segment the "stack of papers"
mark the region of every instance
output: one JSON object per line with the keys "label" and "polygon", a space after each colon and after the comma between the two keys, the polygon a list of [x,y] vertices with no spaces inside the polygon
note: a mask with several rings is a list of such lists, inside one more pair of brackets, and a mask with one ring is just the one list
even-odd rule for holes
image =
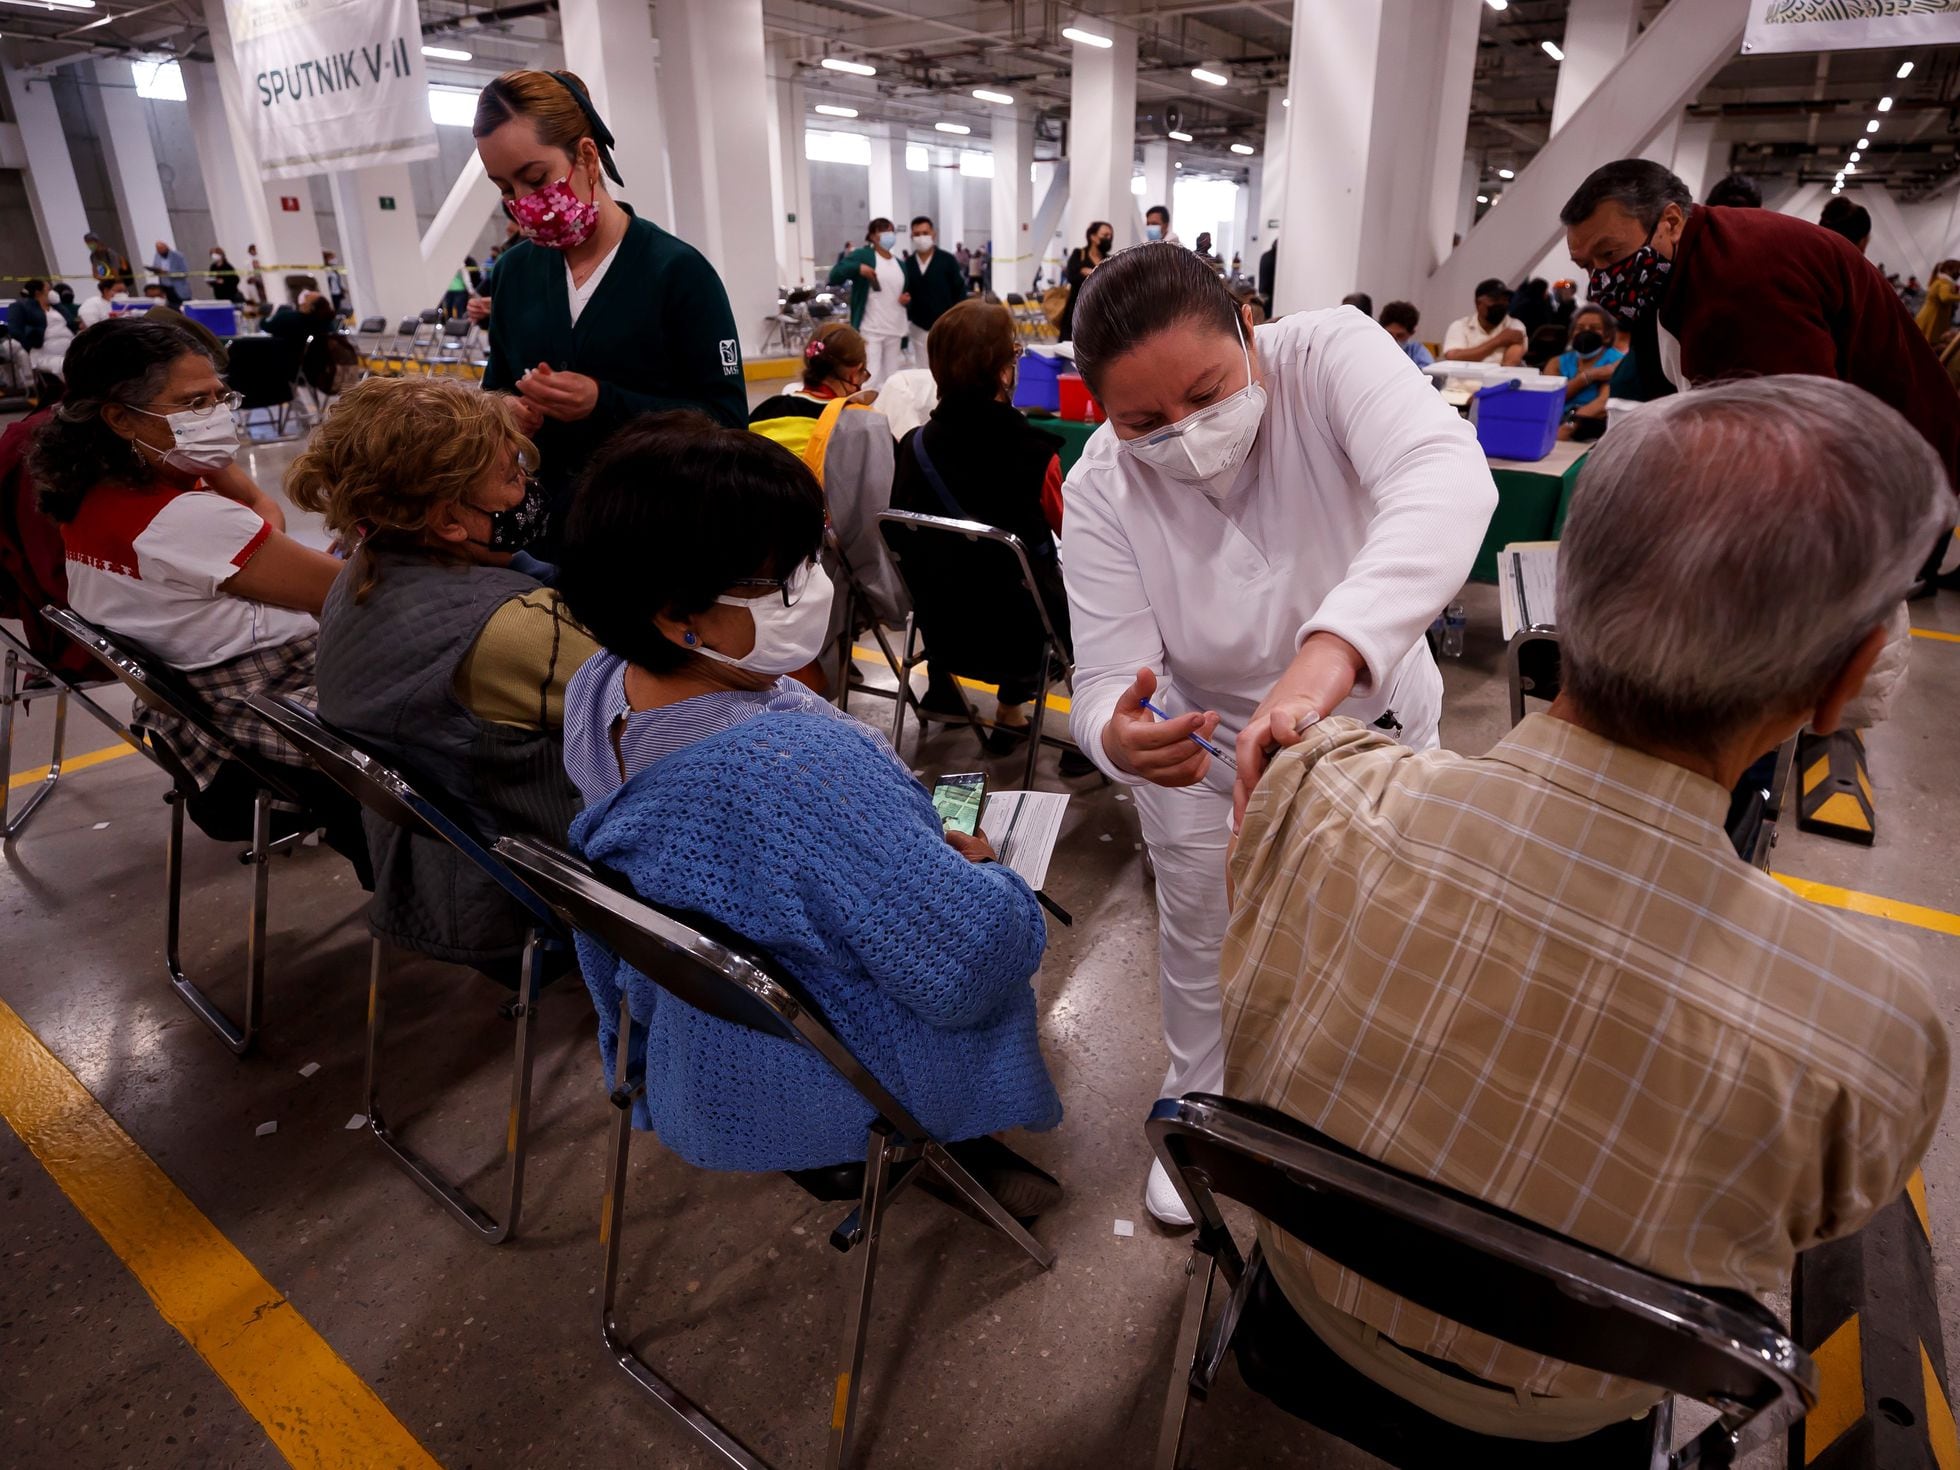
{"label": "stack of papers", "polygon": [[1008,791],[988,794],[981,814],[981,830],[994,847],[1000,862],[1020,875],[1034,891],[1042,890],[1069,800],[1068,792]]}

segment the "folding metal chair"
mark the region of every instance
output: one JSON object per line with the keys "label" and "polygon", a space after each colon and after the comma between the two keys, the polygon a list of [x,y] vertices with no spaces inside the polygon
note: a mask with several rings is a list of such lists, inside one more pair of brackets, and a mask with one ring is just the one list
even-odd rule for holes
{"label": "folding metal chair", "polygon": [[385,316],[370,316],[362,320],[353,334],[353,342],[369,372],[379,371],[384,346],[389,340]]}
{"label": "folding metal chair", "polygon": [[432,365],[459,365],[468,362],[467,344],[472,331],[472,325],[465,316],[442,321],[438,326],[439,335],[432,344],[428,359]]}
{"label": "folding metal chair", "polygon": [[246,702],[310,757],[322,772],[371,813],[412,835],[453,847],[495,881],[530,918],[517,995],[507,1008],[517,1027],[505,1140],[508,1160],[501,1221],[492,1217],[395,1133],[383,1114],[378,1075],[385,1017],[381,989],[388,946],[379,935],[371,935],[364,1105],[368,1129],[431,1197],[490,1244],[503,1243],[514,1233],[521,1207],[532,1077],[531,1032],[542,982],[542,954],[570,950],[570,936],[552,909],[470,830],[413,787],[397,770],[369,754],[288,696],[252,695]]}
{"label": "folding metal chair", "polygon": [[[898,674],[901,685],[908,688],[913,670],[930,658],[949,673],[996,673],[993,640],[1020,642],[1032,633],[1039,646],[1038,688],[1029,728],[1024,787],[1032,788],[1043,738],[1059,748],[1071,748],[1069,742],[1043,736],[1049,690],[1058,669],[1063,682],[1072,679],[1073,667],[1068,647],[1053,625],[1034,579],[1025,547],[1016,535],[984,523],[889,509],[879,515],[881,530],[916,610],[907,620]],[[985,636],[970,636],[966,624],[975,606],[983,607],[996,627]],[[899,747],[907,701],[895,705],[891,744]],[[986,544],[1002,549],[982,556],[962,556],[960,548]],[[922,651],[917,644],[921,621],[932,646]],[[1013,602],[1016,576],[1024,602],[1017,608]],[[952,557],[960,557],[959,573],[948,571]],[[1011,618],[1021,625],[1001,631]]]}
{"label": "folding metal chair", "polygon": [[[1690,1286],[1656,1275],[1446,1187],[1416,1179],[1340,1145],[1277,1111],[1203,1093],[1158,1102],[1145,1127],[1197,1227],[1155,1470],[1177,1470],[1189,1399],[1205,1397],[1228,1350],[1257,1334],[1245,1314],[1249,1300],[1273,1301],[1271,1275],[1256,1242],[1249,1258],[1242,1255],[1219,1209],[1219,1197],[1237,1201],[1326,1258],[1417,1305],[1514,1346],[1709,1404],[1720,1418],[1687,1445],[1673,1449],[1671,1402],[1664,1398],[1648,1416],[1575,1441],[1545,1445],[1478,1435],[1431,1418],[1348,1366],[1299,1323],[1284,1380],[1313,1395],[1314,1421],[1395,1465],[1599,1466],[1603,1470],[1672,1470],[1729,1465],[1797,1420],[1817,1401],[1817,1368],[1768,1311],[1744,1293]],[[1208,1332],[1204,1322],[1214,1281],[1222,1272],[1230,1295]]]}
{"label": "folding metal chair", "polygon": [[305,349],[272,337],[250,335],[233,338],[228,347],[227,382],[242,397],[240,425],[248,440],[252,440],[252,415],[263,412],[276,437],[271,441],[257,440],[252,442],[277,442],[295,437],[289,430],[292,418],[298,417],[302,434],[312,421],[300,394],[301,361]]}
{"label": "folding metal chair", "polygon": [[304,798],[262,760],[241,748],[215,726],[204,703],[174,671],[133,644],[95,626],[69,610],[49,607],[42,616],[100,661],[140,702],[193,726],[225,752],[227,760],[245,772],[254,784],[250,842],[239,859],[253,869],[253,896],[248,920],[244,1019],[234,1021],[185,974],[180,955],[184,822],[187,806],[200,789],[167,743],[141,732],[114,726],[171,777],[169,831],[166,850],[166,964],[173,989],[189,1008],[238,1056],[250,1050],[259,1028],[263,1000],[270,857],[293,848],[313,828],[303,823],[281,838],[271,835],[275,811],[303,816],[309,811]]}
{"label": "folding metal chair", "polygon": [[[530,838],[503,838],[496,850],[580,931],[600,941],[677,1000],[721,1020],[812,1049],[878,1113],[868,1131],[863,1185],[858,1207],[831,1235],[833,1247],[862,1251],[862,1267],[847,1316],[845,1349],[837,1377],[827,1466],[839,1470],[850,1461],[880,1235],[886,1208],[922,1168],[1045,1270],[1055,1254],[1029,1234],[841,1041],[807,993],[768,959],[748,949],[737,936],[673,916],[635,896],[626,884],[545,843]],[[615,1313],[633,1103],[644,1091],[644,1077],[630,1073],[636,1019],[622,999],[613,1103],[616,1107],[600,1233],[604,1256],[600,1325],[609,1353],[632,1380],[724,1459],[747,1470],[769,1468],[635,1353]]]}
{"label": "folding metal chair", "polygon": [[[115,679],[77,680],[47,666],[28,644],[0,626],[0,645],[4,645],[4,678],[0,685],[0,778],[9,782],[0,788],[0,838],[10,843],[24,830],[45,799],[52,794],[62,774],[65,752],[66,719],[71,700],[142,754],[151,755],[148,746],[129,727],[94,700],[93,694],[116,683]],[[12,745],[16,706],[51,694],[56,702],[49,766],[41,781],[17,812],[11,810]],[[28,689],[27,680],[37,677],[47,680],[46,689]]]}

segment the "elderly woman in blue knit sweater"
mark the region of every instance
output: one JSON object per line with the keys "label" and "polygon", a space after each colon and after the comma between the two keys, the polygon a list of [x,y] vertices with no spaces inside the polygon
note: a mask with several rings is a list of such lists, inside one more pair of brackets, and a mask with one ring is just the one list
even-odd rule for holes
{"label": "elderly woman in blue knit sweater", "polygon": [[[817,558],[825,522],[821,489],[799,459],[767,439],[680,411],[641,418],[615,435],[593,461],[566,523],[559,586],[571,612],[602,646],[570,681],[565,710],[565,766],[586,801],[570,840],[588,859],[619,871],[651,902],[712,917],[769,954],[812,994],[845,1042],[922,1120],[996,1186],[1020,1162],[985,1136],[1010,1128],[1052,1129],[1062,1110],[1039,1049],[1032,983],[1045,947],[1045,922],[1033,894],[984,841],[946,833],[927,793],[881,738],[786,676],[813,661],[828,629],[831,589]],[[633,1119],[693,1164],[724,1170],[807,1170],[862,1160],[870,1109],[809,1050],[710,1018],[668,995],[594,941],[578,941],[610,1078],[621,990],[646,1028],[646,1094]],[[1031,1214],[1058,1192],[1021,1164],[1016,1213]]]}

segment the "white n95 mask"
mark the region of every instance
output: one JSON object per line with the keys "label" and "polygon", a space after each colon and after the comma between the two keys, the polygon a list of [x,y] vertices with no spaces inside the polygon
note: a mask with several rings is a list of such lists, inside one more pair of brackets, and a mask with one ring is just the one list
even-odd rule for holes
{"label": "white n95 mask", "polygon": [[1138,460],[1181,482],[1196,484],[1213,500],[1223,500],[1228,494],[1256,436],[1267,404],[1266,389],[1252,378],[1243,324],[1239,326],[1248,384],[1243,389],[1182,419],[1177,423],[1138,438],[1122,442],[1125,450]]}
{"label": "white n95 mask", "polygon": [[747,609],[755,625],[755,642],[749,653],[737,659],[695,642],[693,651],[713,661],[752,672],[775,676],[788,675],[811,664],[821,651],[827,635],[834,598],[834,585],[820,564],[811,561],[790,578],[787,586],[788,606],[782,593],[773,591],[755,600],[724,595],[715,599],[718,603]]}

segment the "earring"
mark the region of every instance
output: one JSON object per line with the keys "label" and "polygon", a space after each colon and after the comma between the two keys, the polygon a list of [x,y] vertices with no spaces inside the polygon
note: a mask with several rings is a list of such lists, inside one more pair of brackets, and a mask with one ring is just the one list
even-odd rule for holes
{"label": "earring", "polygon": [[684,642],[687,646],[692,647],[696,645],[698,641],[694,632],[690,629],[684,632]]}

